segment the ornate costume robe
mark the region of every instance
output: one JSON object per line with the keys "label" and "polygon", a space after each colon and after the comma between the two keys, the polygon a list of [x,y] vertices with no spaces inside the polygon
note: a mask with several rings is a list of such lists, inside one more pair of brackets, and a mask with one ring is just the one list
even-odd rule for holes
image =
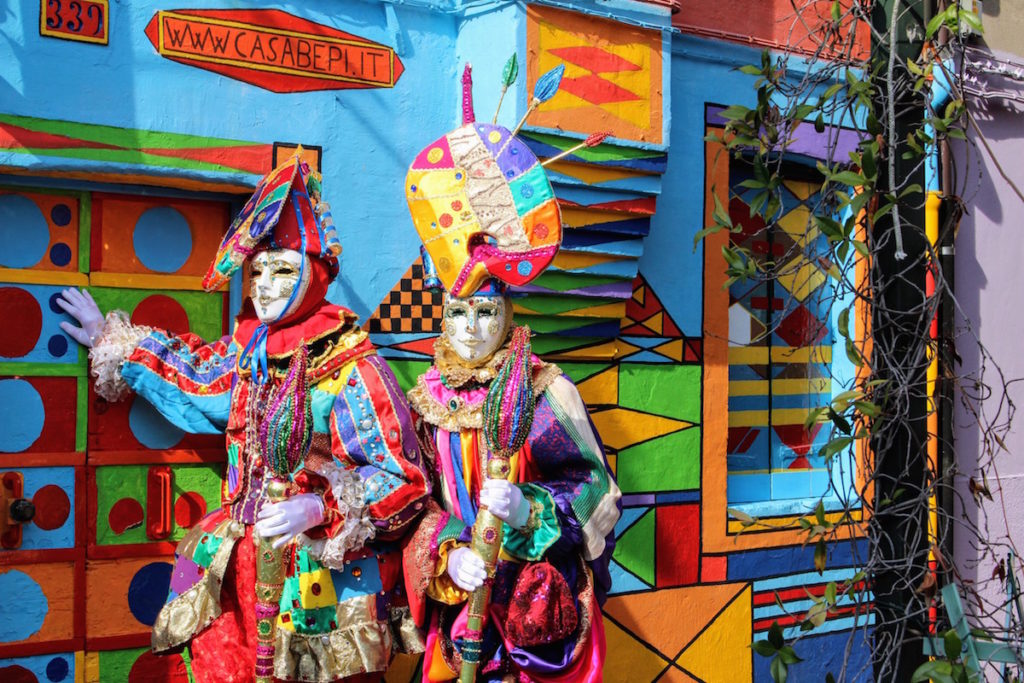
{"label": "ornate costume robe", "polygon": [[255,553],[252,526],[267,499],[266,485],[270,475],[261,451],[259,428],[294,352],[303,347],[308,355],[307,382],[313,426],[312,447],[293,478],[291,493],[317,493],[325,500],[326,520],[286,547],[287,573],[277,620],[274,677],[290,681],[331,681],[384,670],[397,647],[415,651],[418,643],[402,594],[399,539],[424,509],[428,488],[408,407],[395,379],[349,311],[325,303],[301,322],[273,333],[268,341],[269,381],[259,385],[237,361],[257,322],[245,308],[233,335],[208,344],[193,335],[177,336],[131,325],[114,313],[92,355],[98,393],[113,399],[131,389],[149,401],[173,424],[191,433],[225,433],[228,455],[220,508],[207,515],[178,545],[168,600],[154,624],[153,647],[158,652],[191,643],[198,680],[224,683],[253,679]]}

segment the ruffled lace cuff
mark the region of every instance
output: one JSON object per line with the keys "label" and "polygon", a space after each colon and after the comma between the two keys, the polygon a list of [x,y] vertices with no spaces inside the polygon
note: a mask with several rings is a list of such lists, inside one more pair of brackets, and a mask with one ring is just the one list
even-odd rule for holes
{"label": "ruffled lace cuff", "polygon": [[95,389],[98,395],[110,402],[120,401],[131,391],[121,376],[120,369],[122,364],[131,354],[137,345],[153,330],[149,327],[130,324],[127,314],[122,311],[116,310],[107,314],[102,334],[89,351],[92,375],[95,379]]}
{"label": "ruffled lace cuff", "polygon": [[304,534],[298,536],[298,541],[309,547],[310,551],[322,566],[341,570],[344,566],[345,555],[351,551],[360,549],[375,536],[375,528],[369,515],[365,499],[365,492],[362,480],[355,472],[339,468],[331,462],[317,469],[316,473],[326,479],[329,483],[336,508],[335,512],[343,521],[340,529],[332,536],[322,539],[312,539]]}

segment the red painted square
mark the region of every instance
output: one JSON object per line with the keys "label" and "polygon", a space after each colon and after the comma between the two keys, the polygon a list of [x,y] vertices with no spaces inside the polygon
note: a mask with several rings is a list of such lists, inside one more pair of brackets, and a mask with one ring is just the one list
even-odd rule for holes
{"label": "red painted square", "polygon": [[173,429],[162,430],[156,439],[150,437],[149,446],[138,438],[133,430],[140,429],[140,422],[146,424],[149,420],[131,420],[132,410],[143,412],[148,419],[155,413],[149,406],[143,405],[135,407],[135,403],[146,404],[145,400],[132,393],[120,402],[110,403],[98,396],[90,382],[89,395],[89,416],[87,442],[89,451],[111,451],[180,450],[189,449],[204,450],[224,448],[224,435],[174,433]]}
{"label": "red painted square", "polygon": [[656,507],[656,588],[696,584],[698,579],[700,527],[699,504],[683,504]]}
{"label": "red painted square", "polygon": [[727,572],[728,560],[727,556],[705,556],[701,558],[701,581],[705,583],[726,581],[727,577]]}

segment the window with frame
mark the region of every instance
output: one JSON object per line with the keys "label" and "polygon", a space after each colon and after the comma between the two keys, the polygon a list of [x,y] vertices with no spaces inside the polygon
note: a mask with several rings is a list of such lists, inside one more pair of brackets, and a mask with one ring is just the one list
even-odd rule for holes
{"label": "window with frame", "polygon": [[811,215],[822,212],[821,178],[813,168],[793,162],[784,162],[780,207],[770,224],[751,212],[751,205],[759,209],[758,191],[744,187],[744,181],[754,177],[753,164],[741,158],[729,160],[729,214],[736,230],[730,234],[729,245],[746,248],[758,267],[758,277],[736,280],[729,285],[727,499],[729,506],[758,517],[807,513],[823,500],[826,510],[842,509],[855,495],[854,457],[845,451],[828,460],[819,453],[830,438],[830,424],[805,425],[811,409],[829,404],[833,397],[851,386],[857,369],[845,354],[845,340],[836,333],[839,312],[852,302],[838,286],[839,269],[851,267],[831,261],[828,240],[815,226]]}

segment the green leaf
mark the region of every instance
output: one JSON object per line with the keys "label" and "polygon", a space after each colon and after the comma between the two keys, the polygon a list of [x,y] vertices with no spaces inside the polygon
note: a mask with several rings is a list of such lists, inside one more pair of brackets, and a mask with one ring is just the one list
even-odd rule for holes
{"label": "green leaf", "polygon": [[[863,395],[863,391],[856,389],[844,391],[836,395],[832,400],[833,404],[844,402],[848,403],[851,400],[859,399]],[[845,312],[850,309],[845,309]]]}
{"label": "green leaf", "polygon": [[874,156],[874,152],[871,145],[866,146],[862,154],[861,167],[865,177],[868,179],[874,179],[877,175],[877,167]]}
{"label": "green leaf", "polygon": [[805,619],[814,627],[820,627],[826,621],[828,614],[828,609],[827,605],[823,603],[819,603],[811,606],[811,607],[807,612]]}
{"label": "green leaf", "polygon": [[839,22],[841,14],[841,9],[840,5],[839,0],[834,0],[832,4],[831,11],[831,15],[832,21],[836,23]]}
{"label": "green leaf", "polygon": [[[828,409],[830,419],[841,432],[845,434],[850,434],[851,430],[851,425],[843,416],[830,407]],[[823,453],[824,455],[824,448]]]}
{"label": "green leaf", "polygon": [[926,38],[932,38],[946,19],[945,12],[940,12],[933,16],[926,26]]}
{"label": "green leaf", "polygon": [[694,237],[694,251],[698,244],[706,237],[716,233],[725,228],[719,224],[714,224],[699,231]]}
{"label": "green leaf", "polygon": [[948,629],[943,635],[943,643],[946,657],[952,659],[959,658],[962,647],[962,643],[960,638],[954,629]]}
{"label": "green leaf", "polygon": [[854,402],[855,407],[864,415],[872,419],[878,418],[881,413],[881,408],[874,403],[866,400],[859,400]]}
{"label": "green leaf", "polygon": [[820,451],[820,456],[827,459],[844,450],[853,442],[853,436],[843,436],[829,441]]}
{"label": "green leaf", "polygon": [[732,227],[732,221],[728,212],[722,204],[717,193],[713,193],[714,204],[713,217],[718,224],[731,229]]}
{"label": "green leaf", "polygon": [[864,361],[859,351],[851,339],[847,339],[845,345],[845,351],[848,358],[856,367],[863,367]]}
{"label": "green leaf", "polygon": [[835,582],[831,581],[826,585],[825,594],[825,598],[828,604],[833,605],[836,603],[837,597],[837,587]]}
{"label": "green leaf", "polygon": [[831,242],[840,241],[843,237],[843,230],[837,220],[824,216],[814,215],[812,218],[815,225]]}
{"label": "green leaf", "polygon": [[965,23],[972,29],[978,33],[984,33],[984,29],[980,18],[974,11],[962,11],[959,16],[961,20]]}
{"label": "green leaf", "polygon": [[814,557],[814,566],[819,575],[823,574],[827,563],[827,548],[824,540],[820,540],[815,544]]}
{"label": "green leaf", "polygon": [[806,430],[810,431],[814,424],[818,423],[820,421],[820,417],[830,409],[825,406],[812,408],[805,419],[804,426]]}
{"label": "green leaf", "polygon": [[849,327],[850,309],[845,307],[839,314],[837,322],[837,328],[841,336],[845,338],[849,338]]}
{"label": "green leaf", "polygon": [[772,660],[770,667],[770,673],[775,683],[786,683],[788,672],[788,668],[778,655]]}
{"label": "green leaf", "polygon": [[743,120],[751,110],[750,108],[740,105],[732,105],[723,110],[718,115],[728,120]]}
{"label": "green leaf", "polygon": [[777,649],[767,640],[758,640],[751,644],[751,648],[759,655],[765,657],[770,657],[776,655]]}
{"label": "green leaf", "polygon": [[853,186],[858,186],[866,184],[866,179],[862,174],[851,171],[843,171],[836,174],[829,179],[833,182]]}
{"label": "green leaf", "polygon": [[939,660],[933,660],[922,664],[915,670],[912,676],[911,683],[924,683],[930,679],[937,683],[954,683],[952,676],[952,665],[949,661]]}
{"label": "green leaf", "polygon": [[870,254],[867,245],[863,241],[854,239],[850,242],[856,251],[862,256],[866,257]]}
{"label": "green leaf", "polygon": [[814,122],[814,128],[816,133],[823,133],[825,129],[825,125],[823,117],[820,113],[816,118]]}
{"label": "green leaf", "polygon": [[792,117],[795,120],[803,120],[815,110],[815,106],[808,104],[802,104],[795,107]]}
{"label": "green leaf", "polygon": [[819,102],[826,101],[831,99],[845,87],[845,84],[841,83],[835,83],[826,90],[820,98]]}
{"label": "green leaf", "polygon": [[794,664],[803,660],[800,658],[792,647],[787,645],[778,650],[778,655],[786,665]]}
{"label": "green leaf", "polygon": [[503,69],[502,81],[503,87],[508,88],[516,81],[518,74],[518,66],[517,55],[514,51],[513,53],[506,62]]}
{"label": "green leaf", "polygon": [[737,69],[742,73],[750,75],[762,75],[762,68],[752,65],[743,65]]}
{"label": "green leaf", "polygon": [[785,644],[785,642],[781,627],[777,621],[773,621],[769,629],[767,636],[769,641],[777,650],[782,648]]}

